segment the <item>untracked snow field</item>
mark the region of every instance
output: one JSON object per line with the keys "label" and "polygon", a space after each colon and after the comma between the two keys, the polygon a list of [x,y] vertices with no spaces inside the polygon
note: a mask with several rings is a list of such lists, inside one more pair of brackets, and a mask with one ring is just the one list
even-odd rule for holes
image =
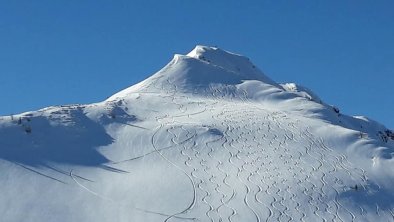
{"label": "untracked snow field", "polygon": [[60,222],[81,221],[220,221],[224,222],[253,221],[394,221],[394,164],[393,159],[394,143],[386,127],[364,117],[352,117],[341,114],[309,92],[283,87],[261,74],[246,58],[215,48],[199,46],[186,56],[177,55],[166,67],[148,79],[109,98],[104,102],[87,105],[71,105],[47,108],[17,115],[0,117],[0,209],[1,221],[56,221]]}

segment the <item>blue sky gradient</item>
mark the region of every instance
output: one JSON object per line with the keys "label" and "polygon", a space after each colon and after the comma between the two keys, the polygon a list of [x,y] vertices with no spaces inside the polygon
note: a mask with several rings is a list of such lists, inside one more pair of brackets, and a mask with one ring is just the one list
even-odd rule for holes
{"label": "blue sky gradient", "polygon": [[210,45],[248,56],[267,75],[279,82],[296,82],[311,89],[328,103],[337,106],[346,114],[368,116],[394,129],[393,111],[394,105],[393,87],[394,81],[394,1],[389,0],[373,1],[311,1],[186,1],[182,0],[164,1],[116,1],[86,0],[54,1],[50,0],[32,1],[16,1],[6,0],[0,2],[0,115],[4,115],[42,108],[47,106],[74,103],[89,103],[101,101],[113,94],[148,77],[169,62],[174,53],[187,53],[197,44]]}

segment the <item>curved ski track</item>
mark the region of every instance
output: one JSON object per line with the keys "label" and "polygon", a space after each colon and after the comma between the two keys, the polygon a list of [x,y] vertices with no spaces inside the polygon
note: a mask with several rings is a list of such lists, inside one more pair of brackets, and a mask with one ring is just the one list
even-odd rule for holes
{"label": "curved ski track", "polygon": [[[308,126],[301,124],[300,118],[284,112],[268,110],[257,103],[248,100],[246,92],[242,98],[220,97],[227,93],[212,89],[212,97],[199,97],[192,95],[178,93],[175,85],[169,79],[164,86],[159,86],[152,82],[151,86],[167,94],[155,95],[177,107],[175,111],[156,116],[157,128],[152,131],[150,141],[154,150],[144,155],[112,163],[118,163],[143,158],[149,155],[157,155],[181,173],[191,186],[190,203],[180,210],[163,213],[163,221],[177,221],[187,218],[198,221],[225,222],[247,221],[251,222],[288,221],[361,221],[368,214],[379,214],[393,220],[393,210],[383,211],[377,205],[374,213],[362,206],[351,207],[339,197],[342,192],[356,184],[366,186],[368,182],[366,172],[352,165],[344,154],[330,148],[323,138],[315,137]],[[156,137],[158,133],[167,135],[172,145],[161,146]],[[211,134],[202,130],[207,127],[220,130],[222,135]],[[100,195],[84,186],[83,188],[95,195]]]}

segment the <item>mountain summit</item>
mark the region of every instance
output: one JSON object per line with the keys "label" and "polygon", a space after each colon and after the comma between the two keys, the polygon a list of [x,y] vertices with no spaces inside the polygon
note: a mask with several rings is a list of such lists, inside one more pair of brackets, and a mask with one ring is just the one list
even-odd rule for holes
{"label": "mountain summit", "polygon": [[362,116],[355,117],[342,114],[339,108],[327,104],[308,88],[292,83],[278,84],[265,75],[248,58],[214,47],[198,46],[186,55],[177,55],[162,69],[145,80],[118,93],[99,103],[55,106],[16,115],[0,117],[0,212],[3,221],[11,222],[28,221],[95,221],[99,222],[120,221],[257,221],[394,221],[394,158],[394,133],[379,123]]}
{"label": "mountain summit", "polygon": [[135,87],[131,87],[114,96],[120,96],[132,92],[143,90],[153,91],[165,89],[169,90],[176,87],[178,91],[187,92],[211,93],[219,88],[226,88],[234,91],[236,85],[240,84],[246,80],[256,80],[277,88],[283,88],[266,76],[246,57],[228,52],[215,47],[200,46],[196,46],[193,50],[186,55],[175,54],[173,59],[162,69]]}

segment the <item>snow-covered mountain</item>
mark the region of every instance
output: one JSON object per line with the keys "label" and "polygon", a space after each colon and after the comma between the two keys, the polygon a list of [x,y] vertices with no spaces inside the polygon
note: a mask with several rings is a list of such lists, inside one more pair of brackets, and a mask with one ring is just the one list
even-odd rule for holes
{"label": "snow-covered mountain", "polygon": [[0,117],[0,209],[1,221],[13,222],[26,221],[55,221],[59,222],[82,221],[110,222],[117,221],[334,221],[394,221],[394,133],[380,124],[365,117],[353,117],[342,114],[338,108],[328,105],[307,88],[292,83],[278,84],[261,72],[248,58],[213,47],[198,46],[186,55],[175,55],[172,61],[160,71],[145,80],[110,97],[103,102],[86,105],[71,105],[52,107],[17,115]]}

